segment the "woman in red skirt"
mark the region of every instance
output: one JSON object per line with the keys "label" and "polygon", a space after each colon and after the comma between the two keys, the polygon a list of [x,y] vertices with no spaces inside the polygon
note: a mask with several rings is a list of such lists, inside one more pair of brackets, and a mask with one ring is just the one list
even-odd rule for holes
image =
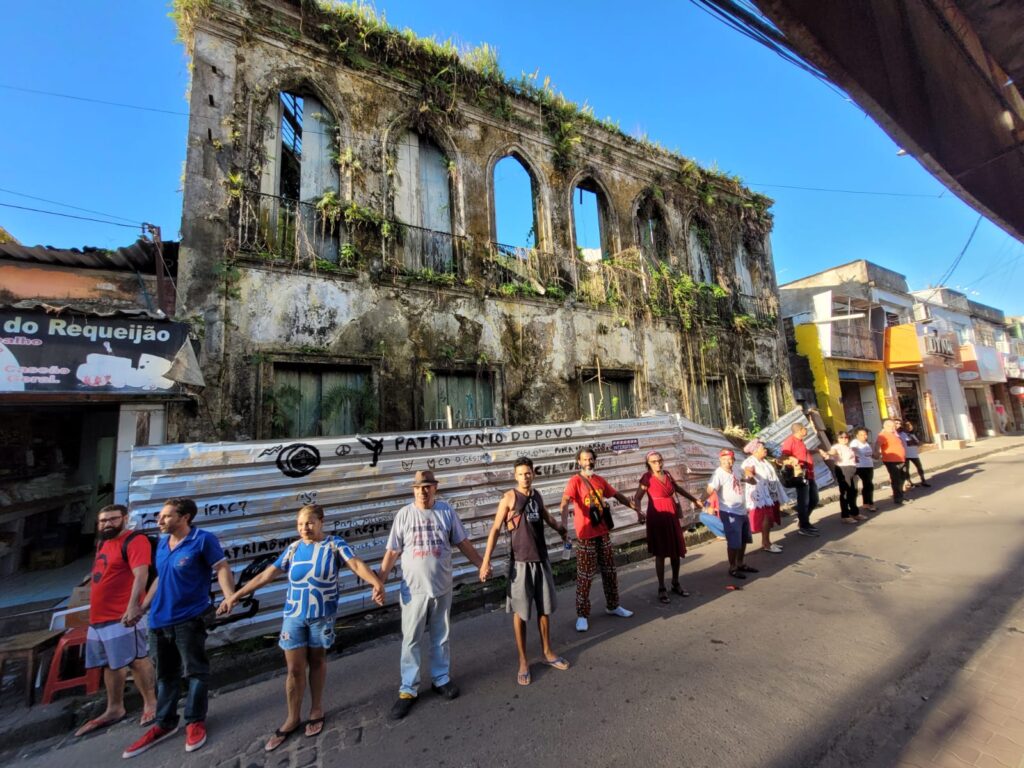
{"label": "woman in red skirt", "polygon": [[648,470],[640,479],[638,488],[634,498],[638,509],[644,494],[649,498],[646,526],[648,550],[654,557],[659,586],[657,599],[664,604],[669,602],[664,580],[665,558],[670,560],[672,571],[671,589],[673,593],[684,597],[690,594],[680,586],[679,576],[680,559],[685,555],[686,549],[680,521],[682,513],[676,494],[683,496],[699,506],[700,502],[663,469],[663,458],[658,452],[649,452],[646,458]]}
{"label": "woman in red skirt", "polygon": [[782,552],[782,546],[770,541],[770,531],[781,524],[781,504],[788,500],[774,468],[767,458],[768,450],[764,443],[759,440],[753,439],[743,448],[748,457],[741,465],[746,477],[755,479],[757,483],[745,485],[746,504],[752,532],[761,534],[761,550],[769,553],[778,554]]}

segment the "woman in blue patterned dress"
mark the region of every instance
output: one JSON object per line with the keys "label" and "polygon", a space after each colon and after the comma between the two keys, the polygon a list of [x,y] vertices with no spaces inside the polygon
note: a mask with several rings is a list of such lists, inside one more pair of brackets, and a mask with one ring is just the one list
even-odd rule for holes
{"label": "woman in blue patterned dress", "polygon": [[372,599],[380,606],[384,601],[384,586],[374,572],[355,556],[340,536],[323,536],[323,507],[310,503],[298,511],[297,528],[300,538],[283,551],[274,563],[224,601],[218,609],[219,614],[228,613],[238,601],[274,580],[283,572],[288,574],[289,583],[279,644],[285,654],[287,666],[286,691],[288,713],[285,721],[266,742],[265,750],[269,752],[277,748],[301,727],[301,710],[307,675],[311,696],[310,716],[305,727],[305,736],[314,737],[322,731],[324,722],[322,697],[326,676],[326,652],[334,642],[334,627],[338,604],[338,576],[342,563],[373,587]]}

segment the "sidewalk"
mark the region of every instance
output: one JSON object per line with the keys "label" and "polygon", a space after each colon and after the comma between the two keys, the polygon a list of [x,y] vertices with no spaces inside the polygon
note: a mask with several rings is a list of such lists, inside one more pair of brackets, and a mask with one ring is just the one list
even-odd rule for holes
{"label": "sidewalk", "polygon": [[[85,711],[102,699],[103,694],[90,698],[81,696],[62,699],[49,706],[38,705],[30,709],[15,705],[13,692],[6,692],[5,705],[0,711],[0,742],[5,750],[68,734],[84,717]],[[280,672],[282,667],[280,651],[273,646],[260,650],[235,647],[232,654],[220,657],[215,663],[219,673],[213,683],[214,688],[224,691],[271,678]],[[922,459],[929,477],[945,469],[967,465],[992,455],[1024,445],[1024,437],[1000,437],[988,439],[964,450],[932,450],[924,453]],[[338,647],[343,648],[346,655],[387,634],[397,632],[398,626],[397,608],[376,612],[348,623],[347,627],[340,630]],[[457,604],[463,613],[487,610],[501,601],[488,593],[478,589],[467,596],[460,596]],[[641,545],[628,548],[618,554],[622,562],[632,562],[647,558],[645,547]],[[822,495],[825,502],[835,498],[836,494],[832,492]],[[687,536],[688,545],[693,547],[699,538]],[[1024,702],[1024,679],[1018,697]],[[136,711],[138,702],[129,702],[129,710]],[[1024,711],[1017,714],[1024,727]]]}
{"label": "sidewalk", "polygon": [[1024,765],[1024,609],[1019,605],[992,637],[953,679],[901,756],[896,768],[1018,768]]}

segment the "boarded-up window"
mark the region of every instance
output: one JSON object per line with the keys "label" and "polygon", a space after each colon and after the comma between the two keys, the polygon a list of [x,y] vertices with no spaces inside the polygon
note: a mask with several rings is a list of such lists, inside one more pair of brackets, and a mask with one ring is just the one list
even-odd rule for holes
{"label": "boarded-up window", "polygon": [[636,225],[638,232],[638,243],[642,253],[649,260],[653,262],[667,262],[669,255],[669,243],[667,229],[660,209],[650,194],[644,198],[638,209]]}
{"label": "boarded-up window", "polygon": [[424,423],[428,429],[447,428],[448,408],[451,408],[452,423],[455,428],[490,426],[495,425],[493,384],[489,374],[455,373],[432,372],[427,378],[424,388]]}
{"label": "boarded-up window", "polygon": [[699,283],[709,284],[715,282],[711,264],[712,238],[709,228],[702,221],[693,221],[689,227],[688,236],[688,244],[690,255],[692,273],[695,281]]}
{"label": "boarded-up window", "polygon": [[452,231],[451,193],[448,163],[440,148],[428,138],[409,130],[399,139],[396,149],[396,188],[394,200],[395,217],[404,225],[402,239],[404,266],[411,270],[430,269],[444,274],[454,270]]}
{"label": "boarded-up window", "polygon": [[322,103],[311,96],[282,91],[268,109],[264,148],[266,156],[261,178],[260,221],[267,247],[272,253],[304,262],[319,258],[334,262],[338,260],[339,242],[344,240],[341,204],[338,200],[339,178],[334,149],[337,133],[335,122]]}
{"label": "boarded-up window", "polygon": [[377,426],[377,407],[369,370],[360,368],[336,368],[312,366],[275,365],[272,393],[272,438],[286,437],[291,438],[346,435],[375,430]]}
{"label": "boarded-up window", "polygon": [[697,383],[695,391],[695,409],[696,421],[702,425],[719,429],[723,428],[721,385],[718,380],[708,379]]}
{"label": "boarded-up window", "polygon": [[584,419],[611,419],[628,418],[635,415],[633,399],[633,377],[598,378],[592,373],[585,377],[581,390],[581,414]]}
{"label": "boarded-up window", "polygon": [[768,384],[764,383],[747,383],[743,388],[743,408],[746,428],[756,433],[773,422]]}
{"label": "boarded-up window", "polygon": [[749,258],[748,253],[744,245],[738,243],[734,259],[738,292],[743,295],[750,296],[754,294],[754,287],[749,264]]}

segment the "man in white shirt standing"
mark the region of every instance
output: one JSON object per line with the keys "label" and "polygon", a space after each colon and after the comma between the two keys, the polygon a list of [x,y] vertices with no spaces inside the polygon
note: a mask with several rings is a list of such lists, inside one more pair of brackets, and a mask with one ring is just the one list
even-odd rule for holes
{"label": "man in white shirt standing", "polygon": [[748,482],[756,484],[756,479],[744,477],[738,468],[734,468],[735,458],[734,452],[729,449],[724,449],[719,452],[720,466],[713,472],[706,490],[707,495],[717,493],[720,519],[725,532],[730,576],[741,581],[746,578],[746,573],[758,573],[757,569],[744,564],[746,545],[752,542],[752,538],[743,484]]}
{"label": "man in white shirt standing", "polygon": [[384,582],[400,556],[402,582],[400,596],[402,620],[401,683],[399,697],[389,714],[392,719],[403,719],[417,700],[425,633],[430,633],[430,673],[433,691],[450,701],[459,695],[459,688],[450,680],[450,659],[449,636],[453,584],[452,577],[452,549],[457,548],[479,569],[483,564],[458,517],[448,503],[436,498],[438,482],[432,471],[417,471],[413,483],[414,501],[404,507],[396,514],[381,566],[380,578]]}

